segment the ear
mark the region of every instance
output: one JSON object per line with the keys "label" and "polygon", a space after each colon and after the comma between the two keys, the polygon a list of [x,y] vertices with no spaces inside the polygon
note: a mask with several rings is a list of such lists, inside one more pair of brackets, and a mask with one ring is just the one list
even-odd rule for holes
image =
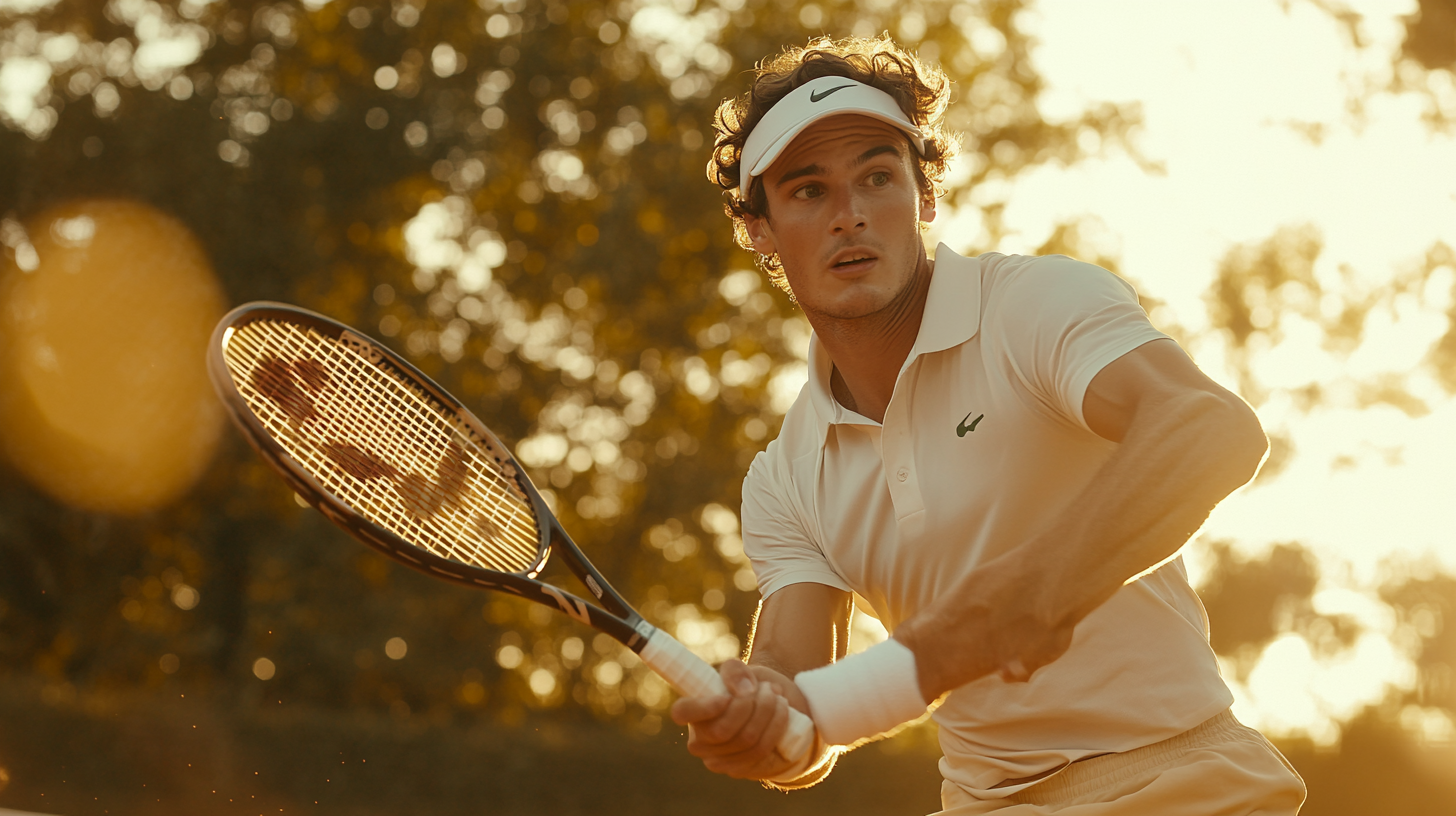
{"label": "ear", "polygon": [[924,223],[932,222],[936,216],[936,197],[932,194],[927,194],[922,196],[920,204],[919,216],[919,220]]}
{"label": "ear", "polygon": [[771,226],[766,218],[744,214],[745,227],[755,251],[764,256],[771,256],[775,254],[776,249]]}

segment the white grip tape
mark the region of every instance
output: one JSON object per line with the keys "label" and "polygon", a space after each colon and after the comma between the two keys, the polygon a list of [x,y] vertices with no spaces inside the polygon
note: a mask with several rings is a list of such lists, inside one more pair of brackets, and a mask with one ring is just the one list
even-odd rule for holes
{"label": "white grip tape", "polygon": [[850,745],[862,739],[879,735],[922,716],[927,707],[919,688],[914,653],[893,638],[830,665],[798,674],[794,681],[805,695],[820,736],[830,745]]}
{"label": "white grip tape", "polygon": [[[700,658],[663,630],[655,629],[640,653],[641,659],[682,694],[697,697],[721,695],[729,693],[716,669]],[[776,747],[778,753],[786,759],[796,760],[804,757],[814,745],[814,724],[806,715],[790,706],[788,728]]]}

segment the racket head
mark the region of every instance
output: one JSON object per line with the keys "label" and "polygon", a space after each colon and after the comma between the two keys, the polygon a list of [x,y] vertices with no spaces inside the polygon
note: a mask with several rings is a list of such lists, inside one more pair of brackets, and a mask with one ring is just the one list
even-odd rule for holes
{"label": "racket head", "polygon": [[231,417],[254,448],[279,471],[299,495],[356,538],[416,568],[465,584],[521,591],[517,578],[535,579],[546,563],[554,538],[555,519],[509,449],[459,401],[394,352],[345,325],[304,309],[280,303],[254,302],[233,309],[218,323],[208,347],[208,372]]}

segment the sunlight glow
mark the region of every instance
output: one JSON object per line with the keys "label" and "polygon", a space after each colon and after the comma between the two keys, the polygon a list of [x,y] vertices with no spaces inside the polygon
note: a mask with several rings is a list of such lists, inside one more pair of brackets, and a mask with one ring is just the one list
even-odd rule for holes
{"label": "sunlight glow", "polygon": [[1264,651],[1244,686],[1230,680],[1236,691],[1235,716],[1273,736],[1306,735],[1320,745],[1333,745],[1340,736],[1339,723],[1353,717],[1370,702],[1382,699],[1390,688],[1410,689],[1415,683],[1415,668],[1408,658],[1398,652],[1386,637],[1373,633],[1362,634],[1352,648],[1325,659],[1315,655],[1306,639],[1290,632],[1274,640]]}
{"label": "sunlight glow", "polygon": [[[1297,541],[1318,555],[1322,575],[1316,610],[1357,620],[1361,631],[1352,644],[1332,654],[1320,653],[1300,635],[1286,631],[1266,647],[1245,686],[1234,682],[1239,717],[1279,735],[1302,734],[1325,746],[1339,741],[1340,723],[1395,688],[1410,688],[1416,677],[1387,607],[1375,594],[1388,560],[1429,558],[1456,571],[1456,507],[1449,495],[1456,478],[1456,403],[1423,367],[1433,343],[1447,330],[1453,268],[1435,268],[1423,286],[1398,292],[1436,241],[1456,246],[1456,139],[1421,122],[1422,101],[1411,94],[1371,94],[1357,117],[1349,100],[1388,82],[1414,1],[1382,0],[1356,3],[1362,50],[1318,4],[1234,0],[1213,5],[1136,0],[1112,5],[1040,0],[1026,18],[1039,43],[1034,58],[1049,82],[1040,107],[1049,120],[1067,119],[1101,100],[1140,103],[1145,122],[1133,141],[1161,171],[1147,172],[1117,151],[1068,167],[1050,163],[1020,178],[1010,193],[1002,252],[1032,252],[1063,222],[1083,221],[1140,292],[1165,302],[1153,319],[1184,332],[1192,354],[1209,375],[1232,388],[1238,385],[1224,339],[1211,333],[1205,294],[1231,248],[1262,242],[1281,228],[1310,224],[1323,245],[1312,272],[1326,295],[1315,314],[1374,295],[1384,299],[1367,314],[1353,350],[1326,348],[1321,326],[1288,310],[1277,315],[1281,335],[1257,355],[1251,374],[1269,398],[1257,407],[1266,427],[1291,439],[1294,456],[1278,475],[1242,490],[1219,507],[1188,554],[1195,579],[1208,540],[1228,540],[1247,557],[1283,542]],[[933,225],[928,238],[962,250],[978,247],[985,225],[976,213],[949,213]],[[1443,740],[1451,724],[1416,710],[1402,717],[1409,730]],[[1313,408],[1298,405],[1293,394],[1312,385],[1322,397]]]}

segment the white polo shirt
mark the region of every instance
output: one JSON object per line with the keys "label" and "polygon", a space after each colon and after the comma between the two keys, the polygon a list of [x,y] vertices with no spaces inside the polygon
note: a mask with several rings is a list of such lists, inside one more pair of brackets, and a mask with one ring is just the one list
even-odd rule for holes
{"label": "white polo shirt", "polygon": [[[1130,285],[1099,267],[1060,256],[961,256],[940,245],[920,331],[897,381],[882,424],[846,409],[830,395],[831,361],[816,337],[810,344],[809,381],[785,418],[780,436],[754,459],[744,482],[743,541],[764,597],[793,583],[812,582],[857,592],[891,632],[982,563],[1025,541],[1052,522],[1095,476],[1117,446],[1089,430],[1081,413],[1086,386],[1103,367],[1144,343],[1166,337],[1150,325]],[[1051,771],[1086,756],[1129,750],[1179,734],[1227,708],[1233,702],[1207,641],[1207,618],[1179,559],[1122,589],[1078,625],[1070,650],[1023,685],[987,677],[953,691],[933,715],[940,726],[942,775],[975,796],[995,799],[1022,787],[998,784]]]}

